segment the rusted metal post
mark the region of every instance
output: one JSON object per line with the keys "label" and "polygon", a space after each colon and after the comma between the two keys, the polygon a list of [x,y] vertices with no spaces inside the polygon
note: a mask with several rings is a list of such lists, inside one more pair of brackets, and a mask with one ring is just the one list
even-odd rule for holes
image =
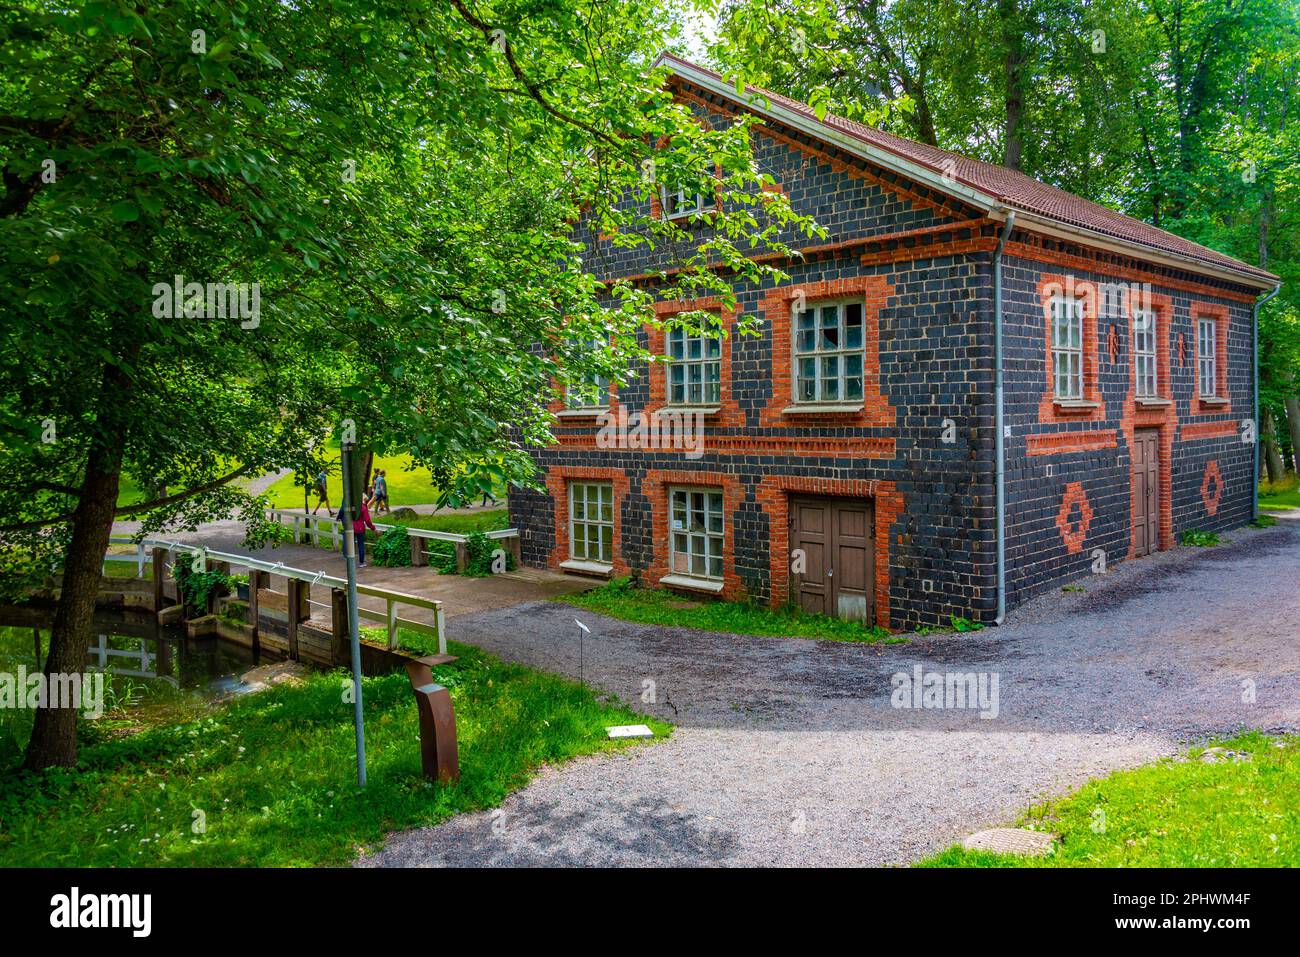
{"label": "rusted metal post", "polygon": [[287,582],[286,634],[288,647],[288,657],[292,660],[298,660],[298,630],[299,622],[303,620],[300,613],[304,588],[304,583],[298,579],[290,578]]}
{"label": "rusted metal post", "polygon": [[454,711],[448,689],[433,682],[431,665],[441,663],[444,656],[427,656],[407,662],[408,675],[416,698],[420,728],[422,770],[425,777],[440,783],[454,783],[460,779]]}

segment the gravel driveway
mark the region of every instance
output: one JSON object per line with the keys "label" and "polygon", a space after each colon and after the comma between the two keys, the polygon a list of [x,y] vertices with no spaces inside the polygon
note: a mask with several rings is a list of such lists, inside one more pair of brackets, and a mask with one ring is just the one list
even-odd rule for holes
{"label": "gravel driveway", "polygon": [[[553,603],[524,604],[460,618],[451,636],[536,667],[578,675],[577,616],[593,628],[582,663],[586,681],[678,725],[672,739],[612,756],[592,756],[546,771],[496,811],[460,816],[437,827],[392,835],[383,850],[362,856],[360,865],[902,865],[982,827],[1007,821],[1035,799],[1068,791],[1087,777],[1168,755],[1199,739],[1245,727],[1300,730],[1300,520],[1289,519],[1268,530],[1240,529],[1214,549],[1181,548],[1082,579],[1086,593],[1050,593],[1013,612],[1007,625],[971,634],[915,638],[909,645],[875,646],[714,634],[624,623]],[[891,676],[922,672],[972,673],[998,679],[997,710],[894,708]],[[641,703],[646,681],[653,681],[654,703]]]}

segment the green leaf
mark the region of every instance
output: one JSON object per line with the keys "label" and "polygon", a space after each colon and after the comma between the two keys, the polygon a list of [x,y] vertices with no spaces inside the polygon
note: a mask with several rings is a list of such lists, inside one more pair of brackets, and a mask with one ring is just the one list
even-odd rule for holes
{"label": "green leaf", "polygon": [[122,200],[114,204],[111,209],[111,214],[114,220],[121,222],[129,222],[136,221],[139,217],[139,209],[135,203],[126,200]]}

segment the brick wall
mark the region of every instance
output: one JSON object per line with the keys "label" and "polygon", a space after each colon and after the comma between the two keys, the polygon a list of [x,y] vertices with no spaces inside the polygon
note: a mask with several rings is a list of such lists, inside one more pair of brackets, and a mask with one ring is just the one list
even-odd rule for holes
{"label": "brick wall", "polygon": [[[1007,553],[1009,609],[1064,580],[1091,571],[1096,549],[1103,549],[1108,565],[1128,559],[1135,553],[1132,446],[1137,429],[1156,428],[1161,446],[1159,549],[1174,547],[1181,533],[1191,528],[1223,530],[1250,520],[1252,446],[1241,442],[1239,420],[1251,415],[1251,292],[1241,287],[1015,233],[1004,261],[1004,333],[1006,420],[1013,434],[1007,441]],[[1084,390],[1097,406],[1076,410],[1063,409],[1053,404],[1048,356],[1048,295],[1066,284],[1085,299],[1085,368],[1092,367]],[[1132,314],[1126,302],[1104,293],[1106,285],[1149,283],[1145,294],[1157,318],[1155,338],[1160,395],[1172,403],[1145,406],[1135,399]],[[1196,394],[1195,317],[1202,314],[1218,318],[1225,361],[1220,363],[1227,404],[1205,405]]]}

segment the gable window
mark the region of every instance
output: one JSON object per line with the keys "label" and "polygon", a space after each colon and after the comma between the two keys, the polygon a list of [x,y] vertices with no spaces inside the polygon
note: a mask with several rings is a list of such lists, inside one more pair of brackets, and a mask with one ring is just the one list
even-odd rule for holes
{"label": "gable window", "polygon": [[683,488],[670,488],[669,493],[671,528],[671,570],[674,574],[706,579],[721,580],[723,576],[723,564],[725,523],[723,505],[723,493],[719,490]]}
{"label": "gable window", "polygon": [[691,191],[684,188],[674,190],[667,187],[661,187],[660,194],[662,207],[666,218],[672,220],[700,214],[713,209],[715,205],[713,194],[702,191]]}
{"label": "gable window", "polygon": [[681,328],[670,330],[667,337],[669,364],[669,405],[707,405],[720,403],[721,362],[721,343],[717,335],[693,335]]}
{"label": "gable window", "polygon": [[1216,398],[1217,382],[1217,324],[1215,319],[1202,317],[1198,321],[1197,339],[1198,391],[1200,396],[1206,398]]}
{"label": "gable window", "polygon": [[1134,363],[1137,397],[1154,398],[1158,396],[1157,387],[1156,313],[1151,310],[1139,309],[1134,311],[1134,329],[1133,333],[1134,353]]}
{"label": "gable window", "polygon": [[573,560],[612,563],[613,533],[613,492],[612,483],[570,483],[569,488],[569,524],[570,556]]}
{"label": "gable window", "polygon": [[863,396],[864,341],[863,304],[860,300],[834,303],[821,303],[796,314],[795,347],[795,402],[800,403],[837,403],[862,401]]}
{"label": "gable window", "polygon": [[1083,400],[1084,373],[1083,360],[1083,301],[1079,298],[1058,296],[1051,299],[1053,380],[1055,398],[1062,400]]}

